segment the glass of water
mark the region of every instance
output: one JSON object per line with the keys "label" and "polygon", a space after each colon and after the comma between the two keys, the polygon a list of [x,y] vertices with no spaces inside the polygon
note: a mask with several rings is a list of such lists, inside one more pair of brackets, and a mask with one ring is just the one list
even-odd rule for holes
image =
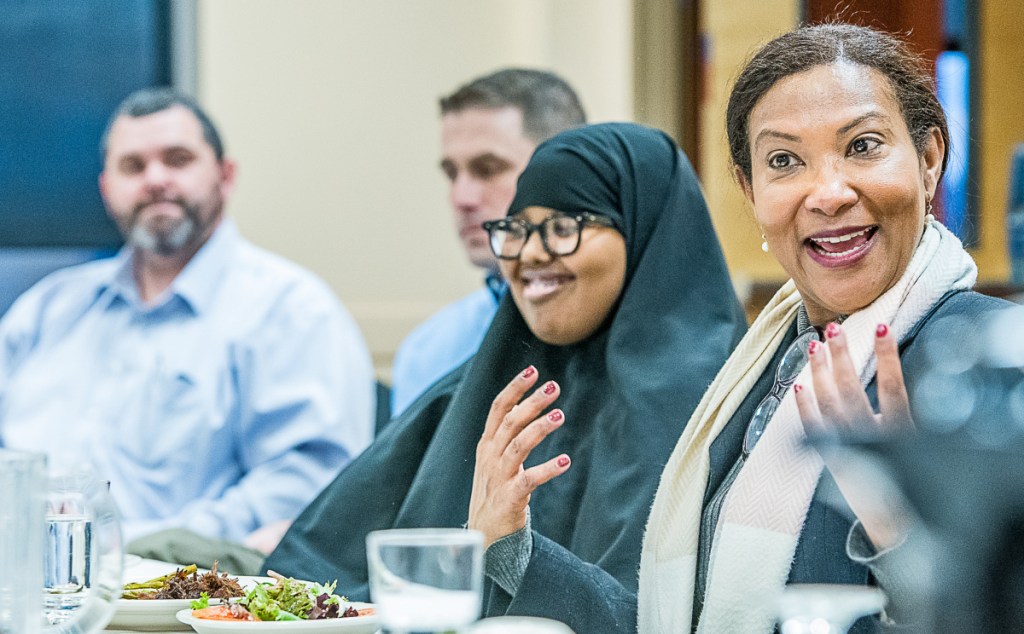
{"label": "glass of water", "polygon": [[85,469],[52,476],[46,498],[46,540],[43,556],[43,594],[44,614],[48,622],[59,626],[67,623],[70,628],[58,628],[58,631],[90,632],[102,629],[113,613],[115,600],[119,598],[123,560],[119,517],[109,492],[109,483],[94,476]]}
{"label": "glass of water", "polygon": [[372,532],[367,537],[367,552],[371,598],[374,603],[381,626],[391,634],[407,634],[423,632],[456,632],[474,623],[480,616],[483,575],[483,535],[477,531],[461,529],[394,529]]}
{"label": "glass of water", "polygon": [[545,618],[520,616],[499,616],[482,619],[470,628],[470,634],[575,634],[571,628],[561,622]]}

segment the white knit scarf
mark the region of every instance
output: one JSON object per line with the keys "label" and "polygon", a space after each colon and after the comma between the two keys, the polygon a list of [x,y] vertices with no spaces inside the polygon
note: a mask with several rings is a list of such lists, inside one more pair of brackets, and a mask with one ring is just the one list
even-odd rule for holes
{"label": "white knit scarf", "polygon": [[[818,454],[801,446],[804,434],[793,391],[789,390],[727,495],[714,536],[698,633],[760,634],[771,632],[776,620],[771,600],[786,584],[802,527],[823,466]],[[801,300],[791,280],[773,297],[716,377],[690,419],[662,475],[645,534],[639,578],[639,633],[650,634],[691,631],[701,514],[710,465],[709,448],[769,364],[796,315]],[[899,281],[867,307],[849,316],[843,325],[852,359],[865,386],[875,375],[874,335],[877,324],[886,323],[899,341],[949,290],[973,288],[978,269],[957,238],[938,222],[928,221],[919,246]],[[797,379],[808,390],[814,389],[806,366]]]}

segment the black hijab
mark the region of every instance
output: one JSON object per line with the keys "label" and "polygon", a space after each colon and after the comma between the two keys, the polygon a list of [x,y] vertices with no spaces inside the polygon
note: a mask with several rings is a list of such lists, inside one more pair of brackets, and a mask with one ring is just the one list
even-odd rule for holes
{"label": "black hijab", "polygon": [[569,471],[534,491],[530,502],[533,529],[583,561],[600,567],[635,592],[643,528],[662,468],[695,406],[746,328],[697,179],[686,157],[665,133],[631,124],[600,124],[564,132],[539,146],[520,178],[510,215],[530,206],[543,206],[570,213],[587,212],[610,217],[624,236],[627,250],[626,280],[616,308],[597,332],[578,344],[560,347],[541,343],[528,328],[511,297],[505,297],[476,356],[436,384],[399,417],[302,513],[264,566],[284,574],[321,581],[338,578],[338,591],[357,601],[368,598],[364,536],[371,530],[393,527],[462,526],[467,519],[476,447],[494,396],[525,366],[536,365],[541,381],[556,379],[562,388],[555,405],[566,412],[566,423],[537,447],[527,460],[527,467],[566,452],[573,459]]}

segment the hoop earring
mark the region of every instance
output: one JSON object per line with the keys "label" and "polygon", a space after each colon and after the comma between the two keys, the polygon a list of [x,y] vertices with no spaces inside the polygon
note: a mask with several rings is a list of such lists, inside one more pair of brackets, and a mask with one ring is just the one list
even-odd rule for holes
{"label": "hoop earring", "polygon": [[762,234],[762,240],[761,249],[764,253],[768,253],[769,251],[769,246],[764,234]]}

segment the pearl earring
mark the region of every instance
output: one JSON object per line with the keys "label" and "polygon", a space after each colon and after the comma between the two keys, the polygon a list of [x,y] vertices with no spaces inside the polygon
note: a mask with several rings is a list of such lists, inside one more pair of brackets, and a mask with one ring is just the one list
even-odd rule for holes
{"label": "pearl earring", "polygon": [[769,251],[769,246],[764,234],[762,234],[762,240],[761,249],[764,253],[768,253]]}
{"label": "pearl earring", "polygon": [[926,208],[925,225],[927,226],[935,221],[935,217],[932,213],[934,208],[932,201],[930,199],[926,199]]}

